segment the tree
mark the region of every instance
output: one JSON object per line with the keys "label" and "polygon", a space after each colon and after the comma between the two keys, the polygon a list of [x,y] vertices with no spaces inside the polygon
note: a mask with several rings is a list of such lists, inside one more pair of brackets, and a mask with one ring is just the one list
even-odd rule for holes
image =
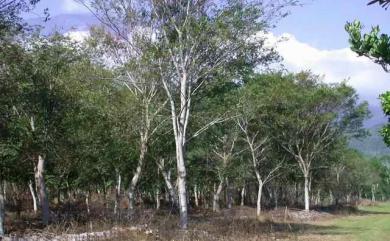
{"label": "tree", "polygon": [[301,74],[287,76],[276,78],[269,78],[270,82],[264,86],[271,86],[269,99],[265,107],[272,111],[268,120],[272,128],[276,128],[274,133],[278,133],[279,145],[294,158],[304,178],[304,184],[305,210],[309,210],[310,200],[309,194],[313,168],[321,164],[321,158],[330,151],[339,138],[360,135],[365,133],[362,129],[362,122],[368,116],[367,103],[357,104],[357,96],[354,90],[343,83],[336,85],[327,85],[321,82],[318,77],[309,73],[299,73]]}
{"label": "tree", "polygon": [[390,4],[390,0],[373,0],[369,2],[368,5],[376,4],[377,3],[383,7],[387,9]]}
{"label": "tree", "polygon": [[[390,36],[386,34],[381,34],[379,26],[373,27],[370,32],[362,35],[362,31],[363,27],[361,23],[357,20],[351,23],[346,23],[345,28],[349,35],[349,41],[351,46],[351,50],[355,52],[360,56],[365,56],[371,59],[375,63],[381,65],[385,72],[390,72],[389,65],[390,67]],[[380,95],[380,97],[382,108],[386,116],[390,116],[390,92],[388,91]],[[388,145],[390,145],[390,124],[388,124],[382,129],[381,133],[384,139],[384,142]],[[383,5],[387,7],[389,3],[388,1],[374,1],[371,3],[379,2]]]}
{"label": "tree", "polygon": [[[12,38],[16,35],[27,29],[28,29],[28,25],[24,23],[20,15],[23,12],[27,12],[33,9],[34,7],[40,0],[0,0],[0,41]],[[48,18],[48,13],[47,9],[45,10],[46,18]]]}
{"label": "tree", "polygon": [[242,2],[238,1],[154,1],[146,0],[135,3],[131,1],[106,1],[96,0],[94,1],[81,1],[88,7],[93,10],[97,17],[118,36],[124,39],[135,53],[142,54],[137,51],[137,47],[133,40],[138,36],[148,41],[155,47],[154,66],[159,72],[159,78],[166,93],[170,107],[172,126],[175,140],[178,181],[178,190],[180,214],[180,226],[185,229],[188,225],[187,218],[187,198],[185,152],[187,141],[187,130],[191,115],[192,97],[205,85],[214,79],[216,75],[225,75],[228,82],[239,78],[243,70],[237,67],[239,62],[248,69],[260,64],[269,63],[275,56],[273,51],[264,47],[264,37],[255,38],[256,33],[266,30],[268,26],[268,17],[277,18],[285,6],[295,3],[295,1],[281,1],[281,3],[265,5],[263,1]]}

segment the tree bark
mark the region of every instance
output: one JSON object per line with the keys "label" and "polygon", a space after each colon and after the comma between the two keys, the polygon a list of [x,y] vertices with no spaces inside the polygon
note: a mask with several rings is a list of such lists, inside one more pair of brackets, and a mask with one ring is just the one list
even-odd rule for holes
{"label": "tree bark", "polygon": [[241,190],[241,206],[244,206],[246,190],[245,189],[245,185],[244,185]]}
{"label": "tree bark", "polygon": [[186,172],[184,156],[184,148],[185,138],[179,134],[178,141],[176,141],[176,155],[177,159],[178,181],[178,195],[179,199],[180,221],[180,227],[183,229],[187,229],[188,225],[187,208],[187,201],[186,180]]}
{"label": "tree bark", "polygon": [[157,210],[160,209],[160,192],[158,187],[156,190],[156,208]]}
{"label": "tree bark", "polygon": [[227,208],[230,209],[232,208],[233,203],[232,190],[231,185],[227,177],[226,180],[226,187],[227,203]]}
{"label": "tree bark", "polygon": [[164,170],[162,166],[159,166],[160,169],[164,179],[166,186],[167,189],[169,193],[171,203],[175,208],[177,205],[177,200],[178,198],[175,189],[172,184],[171,179],[170,171],[168,171]]}
{"label": "tree bark", "polygon": [[29,187],[30,193],[32,197],[33,203],[33,207],[34,213],[37,213],[38,208],[37,205],[37,199],[35,191],[33,185],[31,181],[29,181]]}
{"label": "tree bark", "polygon": [[258,180],[258,189],[257,202],[257,206],[256,213],[257,217],[260,217],[261,215],[261,200],[262,194],[263,182],[260,180]]}
{"label": "tree bark", "polygon": [[199,202],[198,195],[197,185],[195,185],[194,188],[194,192],[195,206],[198,207],[199,206]]}
{"label": "tree bark", "polygon": [[129,188],[128,196],[129,200],[129,211],[135,210],[134,209],[134,205],[135,193],[136,187],[140,178],[144,162],[145,156],[146,153],[148,148],[147,145],[147,138],[149,138],[145,135],[141,135],[141,146],[140,153],[136,170],[131,181]]}
{"label": "tree bark", "polygon": [[304,199],[305,207],[305,211],[309,211],[310,209],[310,203],[309,186],[309,176],[306,174],[305,173],[304,180],[305,178],[304,183]]}
{"label": "tree bark", "polygon": [[371,197],[371,201],[374,202],[376,201],[375,195],[375,191],[376,189],[375,184],[372,184],[371,187],[371,195],[372,193]]}
{"label": "tree bark", "polygon": [[118,170],[117,173],[117,181],[115,193],[115,199],[114,214],[117,214],[118,212],[120,200],[121,190],[121,175]]}
{"label": "tree bark", "polygon": [[279,199],[278,195],[279,197],[278,188],[275,187],[274,191],[274,195],[275,209],[278,209],[278,197]]}
{"label": "tree bark", "polygon": [[219,203],[220,199],[220,195],[222,191],[223,187],[223,181],[220,181],[220,182],[217,189],[214,194],[213,197],[213,212],[218,212],[220,211],[220,207]]}
{"label": "tree bark", "polygon": [[46,187],[44,175],[45,161],[45,159],[40,155],[38,155],[38,162],[36,170],[36,178],[38,181],[38,187],[40,200],[42,216],[42,222],[44,225],[48,225],[49,221],[49,204]]}
{"label": "tree bark", "polygon": [[4,182],[0,181],[0,237],[3,237],[5,234],[4,225],[5,211],[4,196],[3,187],[3,183]]}

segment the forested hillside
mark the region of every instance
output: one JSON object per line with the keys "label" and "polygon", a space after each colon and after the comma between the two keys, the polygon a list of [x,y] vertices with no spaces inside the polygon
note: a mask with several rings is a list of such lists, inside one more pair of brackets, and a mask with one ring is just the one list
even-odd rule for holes
{"label": "forested hillside", "polygon": [[320,76],[309,71],[293,73],[269,67],[282,61],[277,51],[267,43],[267,33],[298,1],[189,1],[150,1],[80,0],[96,16],[96,22],[85,41],[76,41],[59,33],[42,34],[19,17],[21,12],[30,11],[37,1],[0,1],[0,237],[18,230],[49,229],[54,225],[88,224],[92,232],[94,221],[127,225],[140,222],[142,215],[152,210],[165,217],[177,217],[174,224],[186,230],[202,216],[197,213],[219,213],[240,206],[254,207],[252,212],[260,221],[264,210],[281,207],[302,209],[308,215],[313,208],[356,204],[364,198],[386,201],[390,195],[390,167],[385,159],[373,159],[362,154],[386,154],[384,145],[375,134],[361,142],[355,141],[368,133],[363,124],[369,118],[368,103],[360,100],[357,91],[345,82],[325,83]]}
{"label": "forested hillside", "polygon": [[382,128],[383,128],[384,124],[380,124],[367,128],[369,132],[369,135],[364,138],[356,139],[351,139],[351,141],[350,146],[355,149],[363,153],[364,154],[371,156],[381,156],[390,155],[390,148],[384,143],[383,138],[380,134]]}

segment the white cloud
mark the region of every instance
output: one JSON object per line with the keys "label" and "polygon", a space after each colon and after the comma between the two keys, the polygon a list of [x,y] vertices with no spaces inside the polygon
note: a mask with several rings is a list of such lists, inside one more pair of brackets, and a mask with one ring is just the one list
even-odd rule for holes
{"label": "white cloud", "polygon": [[87,9],[79,3],[74,0],[62,0],[62,7],[66,12],[71,13],[84,13],[88,12],[88,9]]}
{"label": "white cloud", "polygon": [[[270,41],[276,44],[276,48],[284,60],[283,63],[288,70],[296,72],[303,70],[311,70],[314,74],[324,75],[324,81],[328,83],[340,82],[344,80],[356,89],[362,100],[367,100],[374,115],[374,122],[378,122],[379,120],[383,120],[383,116],[379,110],[380,103],[377,97],[383,92],[390,89],[390,75],[384,71],[381,67],[365,57],[359,57],[348,48],[327,50],[318,49],[298,40],[292,35],[287,33],[280,36],[269,36]],[[284,41],[280,39],[285,39]]]}
{"label": "white cloud", "polygon": [[71,31],[64,34],[64,35],[68,37],[72,40],[77,42],[81,42],[80,43],[84,41],[84,40],[90,36],[90,35],[89,31]]}

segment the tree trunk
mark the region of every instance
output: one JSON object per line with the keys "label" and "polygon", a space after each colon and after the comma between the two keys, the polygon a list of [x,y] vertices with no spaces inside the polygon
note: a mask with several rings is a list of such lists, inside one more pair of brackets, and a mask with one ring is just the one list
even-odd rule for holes
{"label": "tree trunk", "polygon": [[304,197],[305,207],[305,211],[309,211],[310,209],[310,202],[309,187],[310,189],[309,184],[309,176],[307,175],[304,176],[305,181],[304,186]]}
{"label": "tree trunk", "polygon": [[333,204],[333,200],[334,200],[332,191],[330,189],[329,194],[329,204],[332,205]]}
{"label": "tree trunk", "polygon": [[4,182],[0,181],[0,239],[4,236],[5,232],[4,227],[5,210],[4,197],[3,187],[3,183]]}
{"label": "tree trunk", "polygon": [[175,190],[175,189],[172,184],[170,176],[170,172],[168,172],[162,169],[160,169],[164,179],[166,186],[166,187],[168,190],[170,198],[170,202],[171,201],[173,206],[176,206],[177,204],[177,196]]}
{"label": "tree trunk", "polygon": [[158,188],[156,190],[156,208],[157,210],[160,209],[160,192]]}
{"label": "tree trunk", "polygon": [[244,185],[241,190],[241,206],[244,206],[245,198],[246,190],[245,189],[245,185]]}
{"label": "tree trunk", "polygon": [[198,194],[197,185],[195,185],[194,188],[194,192],[195,206],[198,207],[199,205]]}
{"label": "tree trunk", "polygon": [[139,158],[137,166],[136,171],[134,174],[129,187],[128,197],[129,199],[129,210],[130,212],[135,209],[134,208],[135,190],[141,175],[142,169],[144,163],[145,155],[147,151],[147,139],[146,135],[141,135],[141,146]]}
{"label": "tree trunk", "polygon": [[372,184],[371,189],[371,195],[372,193],[371,197],[371,201],[374,202],[376,201],[375,194],[375,188],[376,190],[375,184]]}
{"label": "tree trunk", "polygon": [[178,195],[179,199],[180,221],[180,227],[183,229],[187,229],[188,225],[187,208],[187,201],[186,180],[186,172],[184,156],[184,147],[185,139],[183,136],[179,135],[178,140],[176,143],[176,150],[178,177]]}
{"label": "tree trunk", "polygon": [[274,195],[275,209],[278,209],[278,196],[279,192],[278,194],[278,188],[275,188],[274,191]]}
{"label": "tree trunk", "polygon": [[44,225],[48,225],[49,221],[49,205],[46,187],[44,175],[45,162],[44,158],[40,155],[38,157],[38,164],[36,170],[36,178],[38,181],[38,187],[40,200],[42,215],[42,221]]}
{"label": "tree trunk", "polygon": [[220,207],[219,203],[220,199],[220,195],[222,191],[223,186],[223,182],[221,180],[220,182],[217,189],[214,194],[213,197],[213,210],[214,212],[218,212],[220,211]]}
{"label": "tree trunk", "polygon": [[321,191],[319,188],[317,191],[316,204],[317,206],[320,205],[321,199]]}
{"label": "tree trunk", "polygon": [[90,215],[90,211],[89,198],[90,195],[88,191],[85,196],[85,203],[87,208],[87,212],[88,216]]}
{"label": "tree trunk", "polygon": [[349,192],[346,197],[346,202],[349,204],[351,200],[351,192]]}
{"label": "tree trunk", "polygon": [[120,201],[121,189],[121,175],[118,170],[117,173],[117,183],[115,193],[115,199],[114,214],[117,214],[118,212],[119,205]]}
{"label": "tree trunk", "polygon": [[29,189],[32,197],[33,203],[33,208],[35,215],[37,212],[37,199],[35,191],[33,185],[31,181],[29,181]]}
{"label": "tree trunk", "polygon": [[258,188],[257,203],[257,208],[256,213],[257,217],[260,217],[261,215],[261,200],[262,194],[263,182],[260,180],[258,180]]}
{"label": "tree trunk", "polygon": [[226,180],[226,188],[227,204],[227,208],[230,209],[232,208],[233,202],[232,191],[230,183],[227,177]]}

